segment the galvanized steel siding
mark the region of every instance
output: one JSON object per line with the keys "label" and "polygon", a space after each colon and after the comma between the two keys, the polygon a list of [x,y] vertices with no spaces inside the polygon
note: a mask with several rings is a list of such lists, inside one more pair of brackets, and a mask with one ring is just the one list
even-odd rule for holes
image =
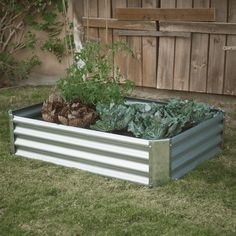
{"label": "galvanized steel siding", "polygon": [[209,159],[218,153],[222,150],[223,121],[223,114],[220,112],[217,116],[202,123],[197,126],[186,131],[182,133],[171,139],[171,179],[177,179],[189,172],[202,162]]}
{"label": "galvanized steel siding", "polygon": [[16,155],[50,162],[70,167],[73,167],[88,171],[102,175],[131,181],[147,185],[149,184],[149,154],[148,149],[149,141],[100,132],[61,125],[53,124],[42,121],[21,117],[15,115],[13,121],[15,126],[14,130],[14,134],[16,150]]}

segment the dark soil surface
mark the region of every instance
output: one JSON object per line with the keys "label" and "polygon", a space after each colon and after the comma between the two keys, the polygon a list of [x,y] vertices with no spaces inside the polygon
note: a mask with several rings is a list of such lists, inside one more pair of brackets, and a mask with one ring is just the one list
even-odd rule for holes
{"label": "dark soil surface", "polygon": [[136,137],[133,135],[134,134],[126,130],[114,130],[112,133],[114,134],[123,135],[131,137]]}

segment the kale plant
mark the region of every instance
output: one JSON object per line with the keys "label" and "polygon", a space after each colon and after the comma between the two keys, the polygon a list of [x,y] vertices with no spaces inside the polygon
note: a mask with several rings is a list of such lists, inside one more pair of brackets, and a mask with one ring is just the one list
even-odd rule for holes
{"label": "kale plant", "polygon": [[120,105],[112,104],[110,105],[98,104],[97,108],[100,118],[91,128],[97,130],[111,132],[118,130],[126,130],[132,133],[135,137],[147,139],[153,139],[170,138],[194,126],[207,119],[212,118],[216,114],[216,110],[212,107],[208,105],[200,103],[197,103],[191,100],[170,99],[169,103],[163,104],[152,103],[142,104],[132,104],[130,105],[126,104]]}

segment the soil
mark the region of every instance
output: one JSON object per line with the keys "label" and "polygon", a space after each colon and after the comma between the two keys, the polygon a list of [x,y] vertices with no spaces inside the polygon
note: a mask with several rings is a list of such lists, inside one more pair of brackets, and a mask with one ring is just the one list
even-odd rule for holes
{"label": "soil", "polygon": [[42,117],[44,121],[55,123],[72,126],[86,128],[95,123],[98,119],[98,115],[94,106],[88,106],[81,103],[78,99],[71,102],[66,102],[63,98],[56,94],[53,94],[49,96],[48,100],[43,103],[42,112]]}
{"label": "soil", "polygon": [[114,134],[123,135],[125,136],[134,137],[135,137],[132,132],[130,132],[126,130],[115,130],[111,132]]}

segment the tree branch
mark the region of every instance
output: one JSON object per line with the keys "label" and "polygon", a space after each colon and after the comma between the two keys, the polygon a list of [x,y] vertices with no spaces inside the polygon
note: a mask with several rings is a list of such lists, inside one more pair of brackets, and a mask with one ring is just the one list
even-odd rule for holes
{"label": "tree branch", "polygon": [[6,12],[2,18],[0,22],[0,29],[1,27],[1,26],[4,22],[7,17],[9,12],[7,10]]}
{"label": "tree branch", "polygon": [[10,33],[6,41],[3,45],[2,50],[1,48],[1,52],[5,51],[10,41],[15,34],[18,29],[20,29],[20,28],[23,24],[22,20],[21,22],[18,23],[16,27],[13,27],[15,28],[11,31],[10,29]]}

